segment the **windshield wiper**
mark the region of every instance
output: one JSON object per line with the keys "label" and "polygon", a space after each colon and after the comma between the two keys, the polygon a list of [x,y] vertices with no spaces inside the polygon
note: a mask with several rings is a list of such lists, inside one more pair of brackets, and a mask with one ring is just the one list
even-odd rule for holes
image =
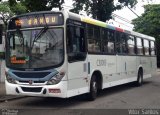
{"label": "windshield wiper", "polygon": [[16,31],[18,34],[19,35],[20,35],[18,38],[21,45],[22,47],[23,45],[23,53],[24,51],[24,38],[22,33],[20,29],[18,28],[17,27]]}
{"label": "windshield wiper", "polygon": [[31,51],[33,47],[35,42],[48,30],[48,26],[44,26],[46,27],[42,28],[38,34],[39,35],[36,35],[33,41],[33,43],[31,47]]}
{"label": "windshield wiper", "polygon": [[23,44],[23,42],[24,38],[22,33],[20,29],[18,28],[16,29],[17,33],[21,36],[18,37],[21,44],[22,46]]}

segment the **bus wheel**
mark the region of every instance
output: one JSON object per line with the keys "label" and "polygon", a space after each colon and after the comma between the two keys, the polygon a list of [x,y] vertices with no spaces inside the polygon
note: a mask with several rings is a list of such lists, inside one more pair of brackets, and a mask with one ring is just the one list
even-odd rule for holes
{"label": "bus wheel", "polygon": [[97,88],[98,84],[97,86],[96,76],[94,74],[91,79],[90,87],[90,91],[88,95],[88,99],[91,101],[95,100],[97,96],[98,86]]}
{"label": "bus wheel", "polygon": [[136,84],[137,86],[141,86],[143,83],[143,74],[142,70],[138,72],[138,74]]}

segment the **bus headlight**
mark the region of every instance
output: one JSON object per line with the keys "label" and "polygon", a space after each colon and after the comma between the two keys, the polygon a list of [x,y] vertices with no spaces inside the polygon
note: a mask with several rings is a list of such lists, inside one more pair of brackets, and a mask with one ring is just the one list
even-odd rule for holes
{"label": "bus headlight", "polygon": [[6,75],[6,79],[9,83],[16,84],[17,84],[16,81],[7,74]]}
{"label": "bus headlight", "polygon": [[65,72],[61,72],[57,74],[53,77],[47,82],[47,85],[53,85],[58,84],[65,75]]}

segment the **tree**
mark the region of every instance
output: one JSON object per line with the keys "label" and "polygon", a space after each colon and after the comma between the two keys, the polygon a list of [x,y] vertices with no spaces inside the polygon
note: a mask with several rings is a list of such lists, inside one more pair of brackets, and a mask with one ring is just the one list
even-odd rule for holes
{"label": "tree", "polygon": [[137,2],[137,0],[118,0],[119,4],[115,5],[114,2],[114,0],[72,0],[74,1],[73,5],[74,7],[75,8],[71,9],[71,12],[79,13],[79,11],[83,10],[87,12],[88,16],[90,13],[94,19],[99,19],[97,20],[105,21],[111,18],[111,15],[113,11],[120,9],[125,6],[129,6],[131,9]]}
{"label": "tree", "polygon": [[144,6],[145,10],[145,12],[139,17],[133,20],[132,22],[134,25],[134,30],[141,33],[149,35],[155,37],[157,46],[157,58],[159,68],[160,66],[160,44],[159,46],[160,42],[160,14],[159,16],[160,12],[160,4],[156,4],[152,5],[148,5]]}
{"label": "tree", "polygon": [[7,24],[7,23],[10,17],[12,17],[14,15],[10,9],[9,6],[8,2],[0,2],[0,18],[3,22],[6,28]]}
{"label": "tree", "polygon": [[13,7],[13,5],[11,6],[10,7],[11,11],[16,15],[18,15],[28,12],[26,7],[21,3],[16,3],[16,5],[15,3]]}
{"label": "tree", "polygon": [[[20,0],[21,5],[26,7],[27,12],[31,12],[42,11],[49,11],[53,9],[51,8],[59,8],[61,11],[62,7],[61,6],[64,2],[64,0],[38,0],[40,1],[34,0]],[[13,5],[17,4],[16,0],[9,0],[10,6],[15,6]]]}

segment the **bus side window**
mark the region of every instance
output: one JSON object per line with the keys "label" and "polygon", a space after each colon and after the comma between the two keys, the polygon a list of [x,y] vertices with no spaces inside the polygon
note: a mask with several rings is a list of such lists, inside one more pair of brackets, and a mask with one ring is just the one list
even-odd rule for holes
{"label": "bus side window", "polygon": [[101,53],[101,41],[100,32],[100,28],[95,26],[89,25],[87,25],[87,33],[88,47],[88,52],[91,53]]}
{"label": "bus side window", "polygon": [[144,39],[144,49],[145,55],[150,55],[149,50],[149,41]]}
{"label": "bus side window", "polygon": [[122,33],[120,32],[116,32],[116,46],[115,44],[116,48],[116,53],[120,54],[121,52],[122,54],[122,42],[121,37],[122,39]]}
{"label": "bus side window", "polygon": [[123,54],[127,54],[128,52],[127,44],[127,40],[129,36],[127,34],[123,33],[122,34],[121,42],[122,48],[122,52]]}
{"label": "bus side window", "polygon": [[72,40],[74,37],[74,27],[72,26],[67,26],[67,52],[69,53],[73,52],[73,44],[72,46],[73,42],[72,44],[73,40]]}
{"label": "bus side window", "polygon": [[150,44],[150,48],[151,56],[157,55],[156,54],[155,49],[155,45],[154,41],[151,41]]}
{"label": "bus side window", "polygon": [[127,43],[128,35],[124,33],[120,32],[117,31],[116,34],[116,50],[118,54],[127,54],[128,52]]}
{"label": "bus side window", "polygon": [[69,62],[78,61],[84,60],[86,56],[86,48],[85,41],[84,28],[77,26],[73,26],[69,25],[67,28],[67,46],[68,60]]}
{"label": "bus side window", "polygon": [[115,52],[115,40],[114,36],[115,34],[113,33],[116,33],[112,30],[107,29],[109,30],[107,30],[108,44],[108,53],[110,54],[114,54]]}
{"label": "bus side window", "polygon": [[135,49],[135,41],[134,36],[130,35],[129,34],[127,42],[128,46],[128,54],[131,55],[135,55],[136,54]]}
{"label": "bus side window", "polygon": [[142,39],[137,37],[136,39],[137,43],[136,46],[137,44],[137,55],[143,55],[143,48]]}

